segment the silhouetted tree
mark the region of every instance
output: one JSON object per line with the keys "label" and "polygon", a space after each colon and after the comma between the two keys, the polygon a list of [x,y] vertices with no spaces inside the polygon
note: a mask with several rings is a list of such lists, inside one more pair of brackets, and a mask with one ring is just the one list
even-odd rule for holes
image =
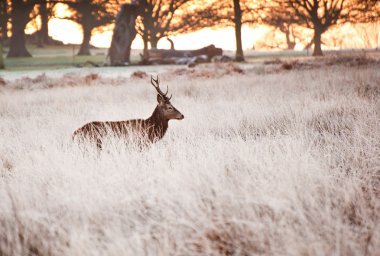
{"label": "silhouetted tree", "polygon": [[[291,24],[298,24],[314,31],[313,41],[314,47],[313,56],[319,56],[323,55],[321,47],[322,42],[321,40],[322,34],[328,30],[332,26],[349,22],[363,22],[372,21],[378,17],[379,6],[379,2],[375,0],[273,0],[266,9],[267,10],[266,14],[270,17],[275,20],[280,18],[282,23]],[[279,13],[286,14],[279,17]],[[268,23],[274,23],[273,21]]]}
{"label": "silhouetted tree", "polygon": [[130,56],[131,46],[132,42],[136,36],[137,32],[135,27],[136,23],[136,19],[140,11],[138,4],[134,3],[130,4],[123,4],[118,14],[117,15],[114,29],[110,48],[108,54],[109,59],[110,57],[110,66],[120,66],[125,65],[130,62]]}
{"label": "silhouetted tree", "polygon": [[0,35],[2,39],[0,42],[2,43],[6,41],[8,39],[8,35],[7,34],[8,30],[7,27],[9,18],[8,11],[8,1],[6,0],[0,0],[0,25],[1,35]]}
{"label": "silhouetted tree", "polygon": [[7,26],[6,26],[8,21],[7,14],[7,1],[5,0],[1,0],[0,3],[0,23],[1,21],[0,28],[0,69],[4,69],[3,49],[3,43],[6,39],[3,38],[6,37],[7,39]]}
{"label": "silhouetted tree", "polygon": [[240,61],[244,60],[244,56],[242,48],[241,29],[243,23],[251,23],[257,18],[253,15],[255,8],[252,7],[252,1],[246,0],[214,0],[212,1],[200,0],[140,0],[142,11],[141,16],[138,23],[137,30],[143,39],[144,43],[144,49],[146,50],[150,41],[151,48],[157,48],[157,43],[161,38],[182,33],[193,32],[206,27],[234,26],[235,30],[237,50],[236,53],[236,59]]}
{"label": "silhouetted tree", "polygon": [[76,0],[71,2],[69,1],[65,1],[72,13],[69,17],[63,17],[64,19],[68,19],[80,24],[82,28],[83,38],[78,55],[90,55],[90,42],[92,34],[93,29],[106,25],[112,22],[115,16],[113,12],[110,12],[110,8],[114,8],[114,1],[102,0]]}
{"label": "silhouetted tree", "polygon": [[205,0],[193,0],[189,1],[179,8],[173,17],[171,21],[170,26],[166,34],[170,36],[187,33],[194,32],[207,27],[214,26],[215,22],[211,19],[213,12],[211,12],[212,7],[209,5],[209,1]]}
{"label": "silhouetted tree", "polygon": [[3,46],[1,42],[0,43],[0,69],[4,69],[4,65],[3,52]]}
{"label": "silhouetted tree", "polygon": [[[51,43],[51,39],[49,36],[48,22],[53,15],[53,10],[54,6],[57,2],[58,1],[48,0],[39,0],[38,13],[40,16],[41,25],[39,30],[38,33],[39,40],[38,44],[41,48],[44,45],[48,45]],[[64,1],[61,2],[64,3]]]}
{"label": "silhouetted tree", "polygon": [[244,56],[242,42],[242,28],[243,24],[252,24],[256,23],[260,20],[259,11],[262,7],[258,5],[255,1],[245,0],[216,0],[212,1],[206,1],[203,6],[203,10],[204,10],[201,14],[201,16],[208,25],[210,27],[220,27],[233,26],[235,30],[236,52],[235,59],[238,61],[244,61]]}
{"label": "silhouetted tree", "polygon": [[[285,9],[277,8],[271,8],[272,6],[267,9],[263,6],[266,11],[261,13],[262,18],[261,21],[265,24],[273,27],[277,30],[284,34],[288,50],[293,50],[296,44],[296,37],[294,28],[298,25],[298,20],[293,18],[295,16],[293,11],[289,9],[283,8]],[[277,31],[272,31],[275,32]]]}
{"label": "silhouetted tree", "polygon": [[196,2],[193,0],[139,0],[141,11],[137,27],[137,30],[143,39],[144,43],[144,48],[147,48],[148,42],[150,42],[151,48],[157,48],[158,41],[162,38],[173,34],[187,32],[184,28],[189,26],[183,24],[187,21],[179,16],[182,14],[192,12],[189,8],[190,4]]}
{"label": "silhouetted tree", "polygon": [[25,41],[25,32],[24,32],[26,25],[30,20],[29,16],[35,5],[37,1],[28,0],[30,1],[18,0],[11,0],[11,15],[10,15],[12,27],[11,32],[12,30],[12,35],[10,41],[10,47],[8,57],[30,57],[31,55],[26,48]]}
{"label": "silhouetted tree", "polygon": [[365,48],[379,48],[380,32],[380,21],[378,22],[374,22],[370,24],[358,24],[354,27],[357,34],[360,38]]}
{"label": "silhouetted tree", "polygon": [[242,46],[242,37],[241,33],[242,25],[242,16],[243,12],[240,5],[240,0],[233,0],[234,8],[234,18],[236,46],[236,61],[244,61],[244,56]]}

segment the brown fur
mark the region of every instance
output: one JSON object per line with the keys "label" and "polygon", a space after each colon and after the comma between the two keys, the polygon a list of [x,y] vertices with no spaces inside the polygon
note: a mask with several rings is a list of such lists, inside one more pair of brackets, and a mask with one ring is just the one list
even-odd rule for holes
{"label": "brown fur", "polygon": [[110,121],[102,122],[96,121],[88,123],[74,132],[73,139],[80,138],[96,142],[98,148],[101,148],[104,137],[111,135],[122,138],[123,137],[135,136],[147,143],[153,143],[161,139],[165,134],[168,127],[168,123],[170,119],[176,119],[180,120],[185,117],[176,109],[172,106],[168,98],[158,89],[159,94],[157,96],[158,104],[151,116],[147,119],[138,119],[123,121]]}

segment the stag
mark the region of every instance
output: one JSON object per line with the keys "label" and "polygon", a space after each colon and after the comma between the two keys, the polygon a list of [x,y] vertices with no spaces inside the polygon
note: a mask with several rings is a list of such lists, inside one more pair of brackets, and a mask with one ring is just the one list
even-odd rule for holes
{"label": "stag", "polygon": [[108,135],[120,137],[137,136],[143,139],[144,142],[151,144],[161,139],[165,134],[168,128],[168,124],[169,120],[174,119],[180,120],[184,118],[184,115],[177,110],[170,102],[171,96],[167,98],[168,90],[168,86],[165,93],[162,92],[159,86],[159,81],[158,77],[155,79],[151,76],[151,83],[157,92],[157,101],[158,103],[151,116],[146,119],[136,119],[124,121],[108,121],[104,122],[96,121],[85,124],[84,126],[76,130],[73,135],[73,139],[79,138],[92,140],[96,142],[98,148],[101,149],[103,140]]}

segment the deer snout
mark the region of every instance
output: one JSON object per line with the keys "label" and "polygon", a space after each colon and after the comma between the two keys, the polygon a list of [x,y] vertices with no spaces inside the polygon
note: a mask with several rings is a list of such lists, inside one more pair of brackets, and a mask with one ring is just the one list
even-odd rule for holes
{"label": "deer snout", "polygon": [[184,115],[182,113],[178,113],[178,114],[175,119],[180,120],[184,119]]}

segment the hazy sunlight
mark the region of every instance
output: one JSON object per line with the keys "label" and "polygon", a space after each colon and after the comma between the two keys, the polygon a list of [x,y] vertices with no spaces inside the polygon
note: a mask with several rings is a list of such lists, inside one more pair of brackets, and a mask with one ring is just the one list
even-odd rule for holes
{"label": "hazy sunlight", "polygon": [[[196,32],[170,37],[174,42],[176,49],[197,49],[212,44],[225,50],[236,50],[234,27],[232,27],[214,29],[206,28]],[[358,36],[357,32],[350,23],[336,29],[332,28],[323,35],[324,43],[323,48],[337,48],[336,44],[344,48],[355,48],[368,47],[360,36]],[[258,49],[266,45],[275,45],[278,40],[285,41],[285,35],[276,30],[276,37],[267,36],[271,28],[263,25],[254,27],[244,25],[242,31],[243,50],[252,49],[254,45]],[[80,25],[72,21],[66,19],[52,18],[49,22],[49,33],[53,39],[61,41],[65,44],[80,44],[82,41],[82,34]],[[110,46],[113,31],[113,25],[110,25],[101,32],[94,30],[92,34],[91,44],[97,47],[106,48]],[[65,17],[68,11],[66,6],[62,4],[57,4],[56,9],[56,15],[59,17]],[[30,22],[26,28],[28,34],[35,32],[40,23],[39,19]],[[143,42],[140,36],[137,36],[132,45],[132,49],[143,49]],[[164,38],[158,42],[158,48],[168,49],[170,46],[169,42]],[[311,40],[312,36],[310,31],[303,29],[302,36]],[[303,49],[305,43],[297,42],[295,49],[299,50]]]}
{"label": "hazy sunlight", "polygon": [[[212,29],[207,28],[197,32],[181,35],[171,37],[175,44],[175,49],[194,49],[203,47],[210,44],[213,44],[226,50],[235,50],[234,29],[232,28]],[[59,40],[67,44],[71,43],[76,44],[80,44],[82,40],[82,36],[81,27],[74,22],[68,20],[56,19],[51,19],[49,22],[49,33],[54,39]],[[251,49],[254,42],[262,36],[266,28],[262,27],[255,29],[248,27],[243,27],[243,45],[244,49]],[[110,46],[112,35],[112,29],[101,33],[95,32],[92,37],[91,42],[94,46],[107,48]],[[143,40],[138,35],[132,44],[132,48],[137,49],[143,49]],[[170,48],[170,44],[165,38],[159,41],[158,48]]]}

